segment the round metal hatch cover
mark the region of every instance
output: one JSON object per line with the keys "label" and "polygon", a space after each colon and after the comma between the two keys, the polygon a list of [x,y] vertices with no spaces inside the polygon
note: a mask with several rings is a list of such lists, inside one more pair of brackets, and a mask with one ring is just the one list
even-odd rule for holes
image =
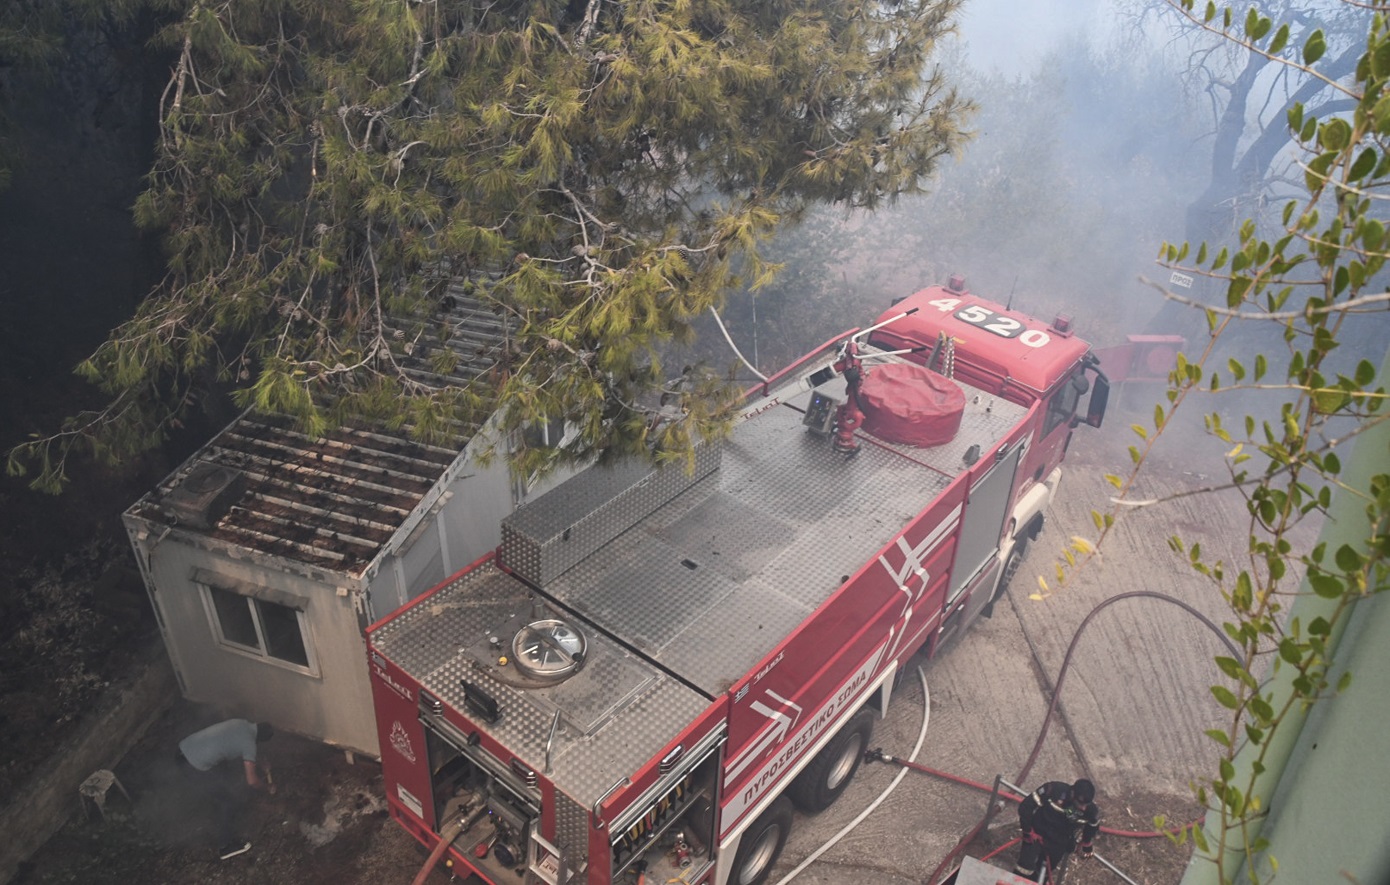
{"label": "round metal hatch cover", "polygon": [[521,672],[532,678],[548,681],[559,681],[577,672],[583,664],[587,643],[582,633],[569,623],[556,619],[543,619],[528,623],[517,632],[512,641],[513,662]]}

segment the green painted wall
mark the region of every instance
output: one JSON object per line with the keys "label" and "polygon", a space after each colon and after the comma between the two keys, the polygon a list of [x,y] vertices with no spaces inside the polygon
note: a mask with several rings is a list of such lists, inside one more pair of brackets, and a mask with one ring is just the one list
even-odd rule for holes
{"label": "green painted wall", "polygon": [[[1270,853],[1278,862],[1278,882],[1297,883],[1357,882],[1361,885],[1382,885],[1390,880],[1390,694],[1385,681],[1390,672],[1390,600],[1382,595],[1359,602],[1340,648],[1340,664],[1353,673],[1353,683],[1344,695],[1313,708],[1270,806],[1271,814],[1262,834],[1271,841]],[[1267,858],[1257,868],[1262,881],[1270,881],[1271,869]],[[1388,457],[1382,469],[1390,466]]]}
{"label": "green painted wall", "polygon": [[[1269,840],[1269,848],[1254,863],[1259,882],[1270,882],[1277,862],[1277,882],[1298,885],[1345,883],[1384,885],[1390,882],[1390,692],[1386,685],[1390,662],[1390,590],[1359,601],[1335,638],[1333,685],[1342,671],[1351,670],[1353,682],[1344,694],[1315,704],[1302,722],[1293,715],[1271,740],[1266,772],[1255,792],[1270,811],[1257,835]],[[1390,420],[1366,428],[1356,439],[1342,479],[1349,490],[1368,490],[1372,475],[1390,472]],[[1343,544],[1364,545],[1368,529],[1364,500],[1342,489],[1335,495],[1321,538],[1332,551]],[[1305,585],[1289,612],[1306,624],[1317,615],[1330,614],[1331,603],[1312,594]],[[1183,885],[1219,885],[1214,863],[1197,852],[1182,881]],[[1239,856],[1229,856],[1227,873],[1236,884],[1252,881]],[[1286,695],[1290,668],[1284,667],[1270,681],[1276,700]],[[1242,753],[1234,760],[1238,771],[1248,771],[1252,754]],[[1387,353],[1379,378],[1390,376],[1390,357]]]}

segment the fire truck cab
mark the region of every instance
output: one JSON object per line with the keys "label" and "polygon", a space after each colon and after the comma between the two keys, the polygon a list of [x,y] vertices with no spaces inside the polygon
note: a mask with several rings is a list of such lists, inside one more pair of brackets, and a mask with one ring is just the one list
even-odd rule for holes
{"label": "fire truck cab", "polygon": [[752,390],[729,439],[697,448],[694,467],[592,466],[506,518],[498,550],[369,628],[369,661],[390,814],[422,842],[493,883],[601,883],[651,881],[752,885],[766,878],[792,825],[792,807],[814,813],[834,802],[852,778],[904,663],[921,649],[933,654],[997,599],[1055,492],[1069,435],[1078,423],[1100,424],[1107,390],[1087,347],[1061,318],[1050,325],[973,296],[957,278],[902,300],[870,327],[838,338]]}

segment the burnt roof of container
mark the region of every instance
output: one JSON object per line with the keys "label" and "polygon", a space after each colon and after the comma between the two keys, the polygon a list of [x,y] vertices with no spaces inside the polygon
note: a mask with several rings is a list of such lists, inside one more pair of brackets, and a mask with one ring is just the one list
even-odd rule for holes
{"label": "burnt roof of container", "polygon": [[[417,511],[442,493],[442,482],[479,426],[463,426],[448,445],[430,445],[410,438],[407,430],[393,431],[363,425],[337,428],[315,438],[302,432],[289,417],[247,411],[127,511],[127,515],[202,536],[218,546],[243,549],[327,572],[361,576]],[[451,283],[438,314],[424,322],[402,323],[396,337],[410,342],[407,370],[418,380],[433,386],[460,385],[495,371],[508,338],[506,322],[475,296],[474,284]],[[435,360],[441,347],[453,351],[450,360]]]}

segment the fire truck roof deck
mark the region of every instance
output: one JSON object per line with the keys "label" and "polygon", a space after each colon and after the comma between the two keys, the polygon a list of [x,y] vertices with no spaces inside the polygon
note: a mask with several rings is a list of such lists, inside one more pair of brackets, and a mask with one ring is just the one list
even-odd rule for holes
{"label": "fire truck roof deck", "polygon": [[[824,435],[808,432],[803,416],[815,395],[844,396],[844,379],[837,379],[744,420],[724,444],[699,447],[695,471],[641,466],[591,467],[507,518],[498,557],[460,574],[371,629],[371,645],[451,709],[469,710],[488,735],[552,779],[557,789],[585,806],[598,803],[617,781],[660,752],[674,734],[776,653],[779,645],[830,598],[970,463],[994,450],[1028,409],[957,380],[966,400],[958,433],[945,444],[922,449],[890,444],[861,431],[854,456],[836,450]],[[557,667],[556,679],[543,671],[548,661]],[[527,638],[537,627],[550,635]]]}

